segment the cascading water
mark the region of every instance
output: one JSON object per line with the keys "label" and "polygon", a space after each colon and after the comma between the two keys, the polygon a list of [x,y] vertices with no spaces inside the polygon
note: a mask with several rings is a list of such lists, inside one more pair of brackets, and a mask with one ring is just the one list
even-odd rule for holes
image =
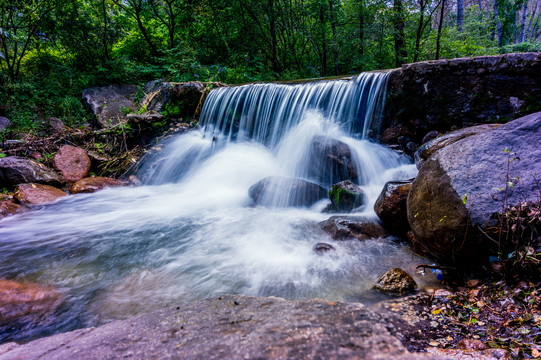
{"label": "cascading water", "polygon": [[[366,139],[372,120],[383,103],[386,73],[370,73],[349,81],[331,81],[292,85],[262,84],[216,89],[210,92],[202,111],[200,129],[175,137],[146,158],[138,174],[145,185],[136,187],[109,189],[93,194],[75,195],[29,212],[0,220],[0,277],[33,281],[57,287],[65,293],[66,298],[53,323],[38,329],[12,330],[0,328],[0,342],[93,325],[179,302],[230,293],[291,298],[322,298],[351,301],[367,301],[376,296],[370,289],[380,274],[395,266],[411,270],[419,261],[403,246],[388,239],[334,242],[317,224],[330,216],[320,212],[329,201],[322,200],[309,207],[287,207],[289,194],[270,197],[262,206],[254,206],[248,191],[253,184],[269,176],[307,180],[326,188],[341,177],[350,176],[365,190],[367,201],[360,214],[375,221],[372,205],[387,180],[408,178],[415,175],[415,167],[390,150]],[[340,148],[342,171],[313,155],[334,146]],[[336,250],[323,254],[314,253],[314,245],[321,242],[331,243]]]}

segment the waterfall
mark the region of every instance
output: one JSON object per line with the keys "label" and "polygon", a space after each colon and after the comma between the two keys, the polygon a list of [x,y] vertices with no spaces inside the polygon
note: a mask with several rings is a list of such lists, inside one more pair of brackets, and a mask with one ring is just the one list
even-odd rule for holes
{"label": "waterfall", "polygon": [[[335,241],[318,224],[331,216],[321,211],[330,203],[325,193],[333,183],[349,177],[364,190],[365,204],[354,214],[377,222],[372,206],[386,181],[405,179],[415,175],[416,167],[395,152],[369,139],[369,131],[384,103],[386,73],[361,74],[356,79],[292,84],[257,84],[213,89],[204,105],[199,129],[171,137],[147,155],[138,174],[143,186],[107,189],[93,194],[72,195],[33,211],[0,219],[0,277],[18,280],[29,279],[61,289],[65,294],[65,300],[52,325],[16,331],[0,327],[0,342],[24,339],[47,333],[67,331],[83,326],[93,326],[182,301],[218,296],[225,293],[261,296],[277,296],[290,299],[317,298],[352,301],[372,301],[376,296],[371,289],[378,276],[392,267],[401,267],[412,273],[419,260],[411,255],[403,245],[386,239]],[[318,189],[324,196],[308,204],[296,202],[303,198],[291,184],[299,184]],[[280,190],[264,194],[257,203],[249,191],[266,179],[281,179],[273,184]],[[322,254],[313,250],[321,242],[332,244],[333,251]]]}
{"label": "waterfall", "polygon": [[[388,179],[387,170],[399,168],[404,162],[399,155],[368,140],[371,129],[379,119],[384,105],[388,73],[384,72],[362,73],[354,79],[311,82],[298,84],[267,83],[218,88],[211,91],[204,104],[201,115],[199,130],[173,140],[164,147],[164,151],[149,157],[139,174],[146,183],[157,184],[177,182],[198,168],[201,162],[235,144],[253,145],[265,149],[272,158],[265,175],[308,180],[328,189],[332,184],[349,178],[363,186],[382,186],[382,180]],[[277,199],[268,198],[266,204],[273,206],[282,206],[291,203],[284,194],[279,194]]]}
{"label": "waterfall", "polygon": [[321,81],[291,85],[270,83],[264,84],[251,84],[234,87],[224,87],[211,91],[203,106],[200,123],[205,129],[205,135],[217,137],[235,138],[239,141],[254,140],[274,147],[284,137],[289,130],[303,120],[306,112],[316,110],[327,120],[340,126],[346,134],[358,133],[365,139],[374,116],[379,116],[384,104],[388,73],[383,72],[361,73],[353,80]]}

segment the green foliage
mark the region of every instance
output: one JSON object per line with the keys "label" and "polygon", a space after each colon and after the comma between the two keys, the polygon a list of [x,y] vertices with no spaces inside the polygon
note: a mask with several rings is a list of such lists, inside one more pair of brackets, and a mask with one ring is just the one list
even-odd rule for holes
{"label": "green foliage", "polygon": [[[142,84],[152,79],[164,79],[172,81],[213,81],[237,84],[256,81],[285,80],[357,73],[361,71],[394,67],[396,55],[395,42],[397,11],[391,2],[379,0],[311,0],[299,2],[279,2],[260,0],[197,0],[138,1],[130,0],[83,0],[73,1],[51,0],[11,0],[0,9],[0,114],[13,120],[11,128],[21,132],[44,131],[43,120],[50,116],[59,117],[67,126],[76,127],[89,122],[92,116],[80,104],[81,91],[89,87],[115,83],[132,83],[141,85],[136,97],[139,102],[144,94]],[[471,5],[465,7],[463,32],[456,29],[456,17],[447,1],[440,42],[440,58],[448,58],[541,50],[541,43],[534,37],[538,29],[526,29],[526,41],[517,45],[524,0],[498,0],[498,18],[491,7]],[[405,41],[408,62],[413,61],[419,39],[418,60],[429,60],[435,58],[440,1],[423,0],[426,7],[423,16],[426,26],[419,31],[420,16],[419,2],[402,1]],[[501,27],[503,46],[498,46],[498,31]],[[532,98],[531,109],[538,107],[538,100]],[[530,7],[527,18],[530,22],[534,11]],[[172,117],[178,110],[167,109]]]}
{"label": "green foliage", "polygon": [[541,50],[541,42],[533,42],[535,43],[527,42],[522,42],[524,43],[506,45],[500,48],[499,51],[502,54],[510,53],[531,52],[540,52]]}

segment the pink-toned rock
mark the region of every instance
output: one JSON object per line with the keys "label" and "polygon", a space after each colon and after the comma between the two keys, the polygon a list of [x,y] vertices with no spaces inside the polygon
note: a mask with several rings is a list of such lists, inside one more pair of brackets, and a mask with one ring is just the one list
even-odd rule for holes
{"label": "pink-toned rock", "polygon": [[443,359],[470,360],[510,360],[511,358],[509,352],[503,349],[489,349],[481,351],[458,349],[445,349],[432,347],[426,349],[428,354],[436,356]]}
{"label": "pink-toned rock", "polygon": [[129,184],[128,182],[111,178],[101,177],[88,177],[90,178],[85,178],[78,181],[71,186],[70,191],[71,194],[86,193],[92,193],[103,189],[109,187],[114,187],[125,186]]}
{"label": "pink-toned rock", "polygon": [[6,200],[8,201],[0,201],[0,219],[14,214],[19,210],[21,206],[17,204],[10,200]]}
{"label": "pink-toned rock", "polygon": [[30,282],[18,282],[4,279],[0,279],[0,325],[5,325],[14,322],[26,324],[40,324],[48,321],[63,299],[62,293],[54,288]]}
{"label": "pink-toned rock", "polygon": [[488,346],[483,343],[482,341],[474,339],[461,339],[457,345],[457,349],[476,351],[484,350],[488,349]]}
{"label": "pink-toned rock", "polygon": [[52,186],[34,183],[30,183],[26,184],[21,184],[17,187],[14,195],[17,200],[22,204],[35,205],[39,205],[48,203],[56,200],[67,195],[66,193]]}
{"label": "pink-toned rock", "polygon": [[91,161],[86,152],[80,148],[68,145],[63,145],[58,151],[54,157],[53,161],[54,163],[54,167],[59,171],[66,182],[75,182],[87,176],[90,170],[91,165]]}

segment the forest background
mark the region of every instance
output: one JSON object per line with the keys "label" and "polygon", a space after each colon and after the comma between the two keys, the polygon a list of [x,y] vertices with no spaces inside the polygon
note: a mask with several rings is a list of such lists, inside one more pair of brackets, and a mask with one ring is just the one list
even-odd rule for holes
{"label": "forest background", "polygon": [[144,82],[154,79],[165,79],[171,81],[217,81],[234,84],[264,80],[283,80],[353,74],[363,71],[398,67],[404,63],[435,59],[541,50],[541,0],[103,0],[0,0],[0,116],[7,116],[16,130],[39,133],[43,120],[50,116],[59,117],[66,125],[74,127],[90,121],[90,115],[81,105],[81,91],[86,88],[114,83],[140,83],[141,95]]}

